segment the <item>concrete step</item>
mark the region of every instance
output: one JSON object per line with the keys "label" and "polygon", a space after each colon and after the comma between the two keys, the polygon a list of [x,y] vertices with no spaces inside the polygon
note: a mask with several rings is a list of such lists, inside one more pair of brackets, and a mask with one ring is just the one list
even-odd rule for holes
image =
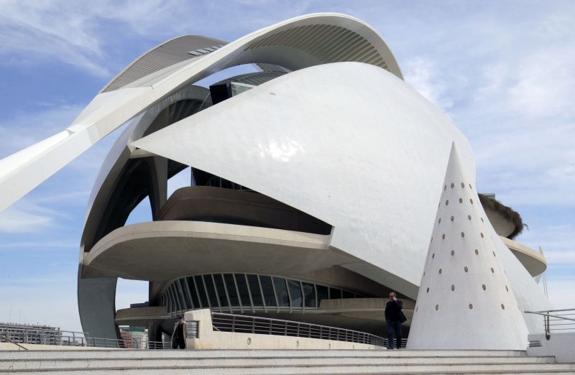
{"label": "concrete step", "polygon": [[208,375],[212,374],[231,375],[258,375],[262,374],[277,375],[348,374],[547,374],[560,373],[573,375],[575,371],[575,364],[482,364],[478,365],[394,365],[374,366],[370,365],[362,366],[306,366],[266,367],[226,368],[222,367],[206,368],[182,368],[178,367],[144,368],[135,369],[126,367],[111,369],[74,369],[47,371],[36,370],[12,373],[33,374],[40,374],[55,373],[67,375],[82,374],[96,375],[113,374],[131,375],[166,374],[177,375],[181,374],[194,375]]}
{"label": "concrete step", "polygon": [[241,358],[308,357],[338,357],[346,356],[371,358],[376,357],[382,358],[395,357],[468,357],[472,356],[481,357],[526,357],[526,351],[519,351],[459,350],[455,351],[447,350],[320,350],[194,350],[140,350],[120,349],[118,350],[47,350],[31,351],[0,351],[0,360],[37,359],[55,359],[78,358],[82,359],[91,358],[95,359],[100,358],[110,359],[115,358],[224,358]]}
{"label": "concrete step", "polygon": [[336,359],[318,356],[316,357],[286,357],[212,358],[139,358],[91,359],[35,359],[4,361],[0,361],[0,373],[19,370],[38,370],[111,368],[158,368],[167,367],[196,368],[229,368],[297,366],[332,366],[336,360],[338,366],[350,366],[427,365],[460,365],[483,364],[538,364],[555,363],[554,357],[424,357],[409,357],[365,358],[349,356],[343,356]]}

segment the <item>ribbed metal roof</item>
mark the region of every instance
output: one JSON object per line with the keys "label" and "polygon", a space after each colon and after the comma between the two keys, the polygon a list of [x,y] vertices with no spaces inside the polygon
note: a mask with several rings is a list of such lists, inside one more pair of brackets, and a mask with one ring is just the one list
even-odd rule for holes
{"label": "ribbed metal roof", "polygon": [[101,92],[111,91],[117,89],[164,68],[183,61],[201,57],[218,49],[227,43],[220,40],[201,36],[191,35],[186,35],[165,42],[142,55],[128,66],[103,88]]}

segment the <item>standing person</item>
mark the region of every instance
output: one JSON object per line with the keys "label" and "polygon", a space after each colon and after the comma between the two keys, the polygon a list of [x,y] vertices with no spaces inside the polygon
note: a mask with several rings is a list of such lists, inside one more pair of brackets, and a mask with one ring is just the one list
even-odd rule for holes
{"label": "standing person", "polygon": [[407,320],[405,316],[402,311],[402,301],[396,298],[396,292],[390,292],[388,301],[385,308],[385,316],[387,328],[388,349],[393,349],[393,338],[395,335],[396,343],[396,348],[400,350],[402,337],[401,332],[401,324]]}
{"label": "standing person", "polygon": [[182,317],[175,323],[172,335],[172,349],[185,349],[185,340],[184,333],[185,321],[183,317]]}

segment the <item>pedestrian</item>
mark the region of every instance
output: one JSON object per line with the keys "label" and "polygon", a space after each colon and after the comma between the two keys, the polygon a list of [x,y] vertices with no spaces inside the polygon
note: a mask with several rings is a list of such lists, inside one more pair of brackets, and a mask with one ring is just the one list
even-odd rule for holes
{"label": "pedestrian", "polygon": [[183,317],[179,319],[178,319],[174,325],[174,327],[172,335],[172,349],[185,349],[185,340],[184,333],[185,321]]}
{"label": "pedestrian", "polygon": [[400,350],[402,337],[401,332],[401,324],[407,320],[402,310],[403,306],[401,300],[397,299],[395,292],[390,292],[388,301],[385,308],[385,316],[387,328],[388,349],[394,349],[394,344],[393,339],[395,336],[396,342],[396,348]]}

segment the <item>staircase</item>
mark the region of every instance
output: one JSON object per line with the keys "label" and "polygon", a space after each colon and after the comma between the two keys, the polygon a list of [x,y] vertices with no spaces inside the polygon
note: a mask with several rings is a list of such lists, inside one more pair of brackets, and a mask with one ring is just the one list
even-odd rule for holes
{"label": "staircase", "polygon": [[554,357],[528,357],[524,351],[442,351],[382,350],[206,350],[202,351],[150,350],[82,350],[66,351],[62,350],[40,351],[0,351],[0,374],[86,374],[90,375],[109,374],[204,374],[299,374],[488,374],[575,374],[575,363],[557,364]]}

